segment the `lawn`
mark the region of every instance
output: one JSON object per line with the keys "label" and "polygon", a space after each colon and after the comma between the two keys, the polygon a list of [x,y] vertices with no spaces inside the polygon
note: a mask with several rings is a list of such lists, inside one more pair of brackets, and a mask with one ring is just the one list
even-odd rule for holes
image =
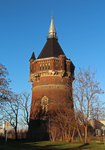
{"label": "lawn", "polygon": [[95,143],[84,145],[80,143],[71,143],[55,142],[46,141],[38,142],[23,142],[9,141],[6,143],[2,140],[0,140],[0,150],[105,150],[105,144],[99,143],[95,144],[97,143]]}

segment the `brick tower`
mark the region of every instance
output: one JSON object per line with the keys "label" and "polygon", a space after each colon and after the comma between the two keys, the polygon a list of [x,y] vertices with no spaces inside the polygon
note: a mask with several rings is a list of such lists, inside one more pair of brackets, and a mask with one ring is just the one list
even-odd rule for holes
{"label": "brick tower", "polygon": [[47,41],[37,59],[35,58],[34,51],[30,59],[30,80],[32,83],[32,98],[30,116],[30,120],[29,133],[31,138],[33,139],[40,140],[44,139],[45,140],[49,137],[49,133],[47,129],[49,120],[48,116],[48,112],[53,109],[57,106],[62,106],[62,104],[67,103],[65,104],[70,103],[71,105],[71,109],[73,108],[72,93],[72,82],[74,79],[74,68],[75,68],[71,60],[66,57],[63,51],[58,42],[58,40],[56,36],[56,31],[54,25],[53,18],[52,16],[51,21],[50,27],[49,29]]}

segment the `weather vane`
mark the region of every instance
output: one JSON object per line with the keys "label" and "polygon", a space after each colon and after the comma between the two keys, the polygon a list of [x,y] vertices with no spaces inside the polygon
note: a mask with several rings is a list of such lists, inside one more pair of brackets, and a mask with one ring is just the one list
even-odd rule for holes
{"label": "weather vane", "polygon": [[51,16],[53,16],[53,10],[51,10]]}

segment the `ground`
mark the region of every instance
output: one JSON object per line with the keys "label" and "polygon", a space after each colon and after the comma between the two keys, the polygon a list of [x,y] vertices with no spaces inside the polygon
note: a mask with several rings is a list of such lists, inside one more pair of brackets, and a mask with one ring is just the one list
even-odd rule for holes
{"label": "ground", "polygon": [[0,150],[105,150],[105,144],[101,143],[95,143],[95,142],[90,144],[86,144],[86,145],[79,143],[70,143],[54,142],[47,141],[37,142],[30,142],[14,141],[7,141],[7,144],[4,140],[0,140]]}

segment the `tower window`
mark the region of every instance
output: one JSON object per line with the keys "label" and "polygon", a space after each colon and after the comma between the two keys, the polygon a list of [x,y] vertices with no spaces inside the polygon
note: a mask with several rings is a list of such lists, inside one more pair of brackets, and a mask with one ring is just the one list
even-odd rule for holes
{"label": "tower window", "polygon": [[50,64],[48,64],[48,69],[50,69]]}
{"label": "tower window", "polygon": [[45,66],[45,70],[47,70],[47,63]]}
{"label": "tower window", "polygon": [[39,70],[41,71],[41,66],[40,64]]}
{"label": "tower window", "polygon": [[42,67],[42,70],[44,70],[44,64]]}

